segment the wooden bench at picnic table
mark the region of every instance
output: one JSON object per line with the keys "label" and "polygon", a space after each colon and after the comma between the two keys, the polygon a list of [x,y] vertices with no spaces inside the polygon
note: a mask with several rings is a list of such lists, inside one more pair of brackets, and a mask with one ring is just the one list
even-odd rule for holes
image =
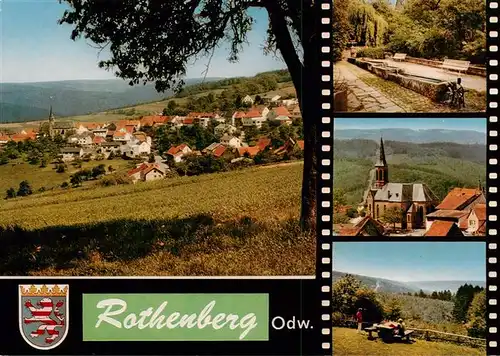
{"label": "wooden bench at picnic table", "polygon": [[467,61],[446,59],[445,59],[442,64],[442,68],[446,70],[454,70],[460,72],[464,71],[462,72],[466,73],[469,67],[470,63],[471,62]]}
{"label": "wooden bench at picnic table", "polygon": [[396,60],[404,61],[407,55],[408,54],[402,53],[396,53],[395,55],[394,53],[393,60],[398,61]]}
{"label": "wooden bench at picnic table", "polygon": [[382,324],[374,324],[370,327],[363,328],[368,334],[368,339],[373,341],[373,332],[378,332],[378,337],[384,341],[388,341],[399,340],[403,341],[404,340],[410,341],[410,337],[414,332],[414,330],[405,330],[403,335],[394,335],[394,327]]}
{"label": "wooden bench at picnic table", "polygon": [[410,341],[410,337],[414,332],[414,330],[406,330],[405,332],[404,330],[404,335],[394,335],[394,338],[403,340],[408,339],[406,340]]}
{"label": "wooden bench at picnic table", "polygon": [[369,333],[368,338],[368,339],[372,340],[373,338],[373,337],[372,333],[378,330],[376,326],[370,326],[372,327],[368,327],[364,328],[365,331]]}

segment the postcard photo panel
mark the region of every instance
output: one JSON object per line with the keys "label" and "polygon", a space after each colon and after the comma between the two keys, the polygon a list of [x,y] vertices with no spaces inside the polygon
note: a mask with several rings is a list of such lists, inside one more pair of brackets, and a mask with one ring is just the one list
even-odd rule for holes
{"label": "postcard photo panel", "polygon": [[333,41],[334,45],[335,111],[340,112],[400,113],[405,112],[432,113],[469,112],[485,112],[487,105],[487,28],[486,0],[470,0],[465,3],[458,1],[430,1],[408,0],[386,1],[335,0],[334,9],[335,35]]}
{"label": "postcard photo panel", "polygon": [[374,355],[384,353],[395,355],[411,354],[440,355],[486,355],[487,321],[487,287],[486,242],[463,242],[411,241],[401,242],[333,242],[333,281],[332,294],[334,355]]}
{"label": "postcard photo panel", "polygon": [[334,119],[334,233],[338,236],[392,236],[473,237],[484,238],[486,234],[486,198],[487,194],[486,179],[487,157],[485,118],[423,118],[419,117],[403,118],[391,118],[374,117],[368,118],[344,117]]}
{"label": "postcard photo panel", "polygon": [[[0,191],[4,198],[0,204],[0,236],[4,244],[0,254],[0,275],[85,275],[214,276],[235,275],[314,276],[316,263],[315,214],[315,203],[301,210],[302,202],[315,198],[313,183],[303,184],[305,151],[311,160],[316,142],[305,140],[305,134],[314,137],[315,126],[302,125],[304,113],[314,116],[313,90],[301,87],[315,84],[299,78],[307,77],[320,79],[319,63],[304,63],[295,57],[304,55],[292,47],[297,66],[289,67],[269,32],[278,26],[268,14],[281,11],[241,1],[235,16],[226,1],[212,8],[207,1],[190,9],[195,2],[164,1],[158,6],[121,2],[121,16],[103,3],[85,3],[81,9],[70,1],[5,1],[3,8],[2,82],[0,105]],[[319,52],[318,42],[310,42],[301,31],[303,22],[314,26],[318,6],[311,2],[311,11],[291,29],[305,51]],[[234,15],[241,29],[234,22],[220,23],[215,18]],[[149,20],[138,23],[133,16],[137,12]],[[313,103],[304,109],[302,101]],[[134,20],[134,26],[121,26]]]}

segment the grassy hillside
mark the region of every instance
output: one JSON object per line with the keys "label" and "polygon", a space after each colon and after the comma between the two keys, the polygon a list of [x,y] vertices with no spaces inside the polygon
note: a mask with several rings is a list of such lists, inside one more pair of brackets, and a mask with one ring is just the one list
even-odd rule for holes
{"label": "grassy hillside", "polygon": [[[32,165],[19,159],[10,162],[5,165],[0,165],[0,208],[4,203],[3,198],[7,189],[12,187],[17,188],[21,181],[26,180],[31,184],[34,191],[37,191],[41,188],[49,189],[58,187],[64,182],[69,180],[71,175],[81,169],[68,164],[68,170],[62,173],[57,173],[53,164],[43,168],[38,165]],[[107,167],[110,165],[119,172],[132,168],[130,165],[136,166],[132,162],[121,159],[87,162],[82,162],[82,169],[95,167],[102,163]]]}
{"label": "grassy hillside", "polygon": [[[418,144],[388,141],[385,145],[387,162],[389,166],[389,181],[404,183],[426,183],[439,199],[443,199],[451,187],[477,187],[479,178],[484,183],[486,176],[486,150],[484,145],[461,145],[448,143]],[[335,187],[343,189],[346,193],[346,198],[349,204],[358,204],[362,199],[362,195],[367,186],[369,174],[374,165],[374,159],[378,145],[375,141],[363,140],[354,140],[348,141],[336,140],[334,147],[334,175]]]}
{"label": "grassy hillside", "polygon": [[387,344],[377,339],[368,341],[366,333],[358,334],[355,329],[339,328],[333,328],[333,335],[334,355],[345,356],[343,355],[358,356],[364,355],[377,356],[445,356],[458,355],[463,356],[486,355],[485,350],[448,343],[417,340],[413,344],[401,343],[397,343]]}
{"label": "grassy hillside", "polygon": [[0,255],[0,274],[128,275],[305,275],[314,273],[315,257],[314,237],[300,233],[298,223],[302,164],[291,164],[285,166],[248,169],[226,173],[174,178],[155,182],[94,189],[74,189],[54,191],[2,202],[0,206],[0,226],[7,229],[0,232],[0,239],[3,245]]}

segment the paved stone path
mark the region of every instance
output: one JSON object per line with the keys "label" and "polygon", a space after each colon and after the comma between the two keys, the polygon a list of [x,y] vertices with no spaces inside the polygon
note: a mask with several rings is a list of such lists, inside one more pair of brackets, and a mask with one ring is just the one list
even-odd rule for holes
{"label": "paved stone path", "polygon": [[366,84],[358,78],[358,75],[348,66],[356,67],[346,62],[340,62],[334,66],[336,72],[335,79],[346,80],[349,88],[348,99],[348,111],[363,112],[405,112],[405,110],[399,106],[393,101],[376,89]]}
{"label": "paved stone path", "polygon": [[349,88],[348,101],[348,112],[453,112],[458,111],[451,108],[447,105],[435,102],[428,98],[416,92],[401,86],[396,83],[385,80],[365,70],[347,62],[341,61],[334,64],[334,74],[335,80],[342,80],[346,81]]}

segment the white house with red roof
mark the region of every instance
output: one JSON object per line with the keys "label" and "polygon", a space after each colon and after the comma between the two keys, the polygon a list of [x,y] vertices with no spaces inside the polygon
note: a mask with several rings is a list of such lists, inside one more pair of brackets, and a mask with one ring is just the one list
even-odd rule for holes
{"label": "white house with red roof", "polygon": [[0,134],[0,145],[2,145],[6,144],[10,141],[10,137],[8,135]]}
{"label": "white house with red roof", "polygon": [[165,171],[158,164],[154,163],[144,163],[137,165],[137,167],[127,172],[127,176],[131,178],[134,183],[140,180],[143,181],[150,181],[162,179],[165,177]]}
{"label": "white house with red roof", "polygon": [[113,141],[125,143],[131,141],[133,136],[128,132],[121,130],[117,131],[115,131],[113,135]]}
{"label": "white house with red roof", "polygon": [[285,124],[289,125],[292,124],[291,114],[285,106],[280,106],[273,108],[268,114],[268,119],[273,121],[277,121],[281,124]]}
{"label": "white house with red roof", "polygon": [[165,153],[168,155],[173,157],[174,161],[174,162],[178,163],[182,161],[185,156],[191,154],[192,152],[191,148],[186,144],[184,143],[177,146],[173,146]]}

